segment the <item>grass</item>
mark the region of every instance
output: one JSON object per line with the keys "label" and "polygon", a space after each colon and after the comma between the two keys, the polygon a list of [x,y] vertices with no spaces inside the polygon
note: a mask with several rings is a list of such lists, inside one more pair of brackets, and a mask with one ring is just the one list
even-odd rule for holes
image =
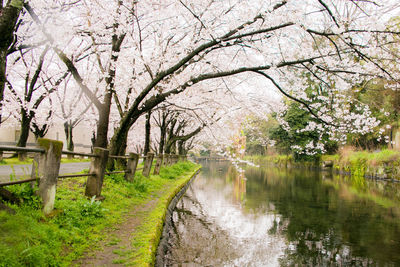
{"label": "grass", "polygon": [[[115,229],[124,219],[124,215],[136,207],[153,199],[158,199],[156,208],[140,215],[143,222],[138,231],[134,235],[133,244],[136,249],[125,253],[122,249],[114,251],[123,258],[115,261],[130,265],[141,266],[148,266],[154,263],[155,251],[158,243],[167,204],[174,194],[191,176],[200,166],[190,162],[181,162],[175,165],[163,168],[162,173],[156,176],[152,175],[147,179],[138,172],[133,183],[129,183],[124,180],[123,175],[105,176],[102,194],[105,198],[104,202],[100,202],[84,197],[84,177],[64,180],[58,184],[54,212],[48,217],[43,216],[40,207],[40,201],[33,193],[28,184],[7,187],[24,198],[24,203],[20,206],[10,205],[16,212],[15,216],[2,211],[0,213],[0,266],[69,266],[86,251],[99,248],[99,242],[106,239],[108,234],[107,229]],[[110,237],[108,245],[116,244],[121,241],[116,237]]]}
{"label": "grass", "polygon": [[[4,160],[0,161],[0,165],[19,165],[28,164],[32,164],[33,160],[32,158],[29,158],[24,161],[21,161],[17,158],[4,158],[2,159]],[[90,159],[72,158],[73,159],[63,158],[61,159],[61,163],[71,163],[86,162],[90,162]]]}
{"label": "grass", "polygon": [[392,150],[386,149],[380,151],[376,152],[370,152],[364,151],[352,152],[348,153],[344,156],[341,157],[341,161],[348,162],[364,161],[375,166],[384,163],[399,161],[400,159],[400,152]]}

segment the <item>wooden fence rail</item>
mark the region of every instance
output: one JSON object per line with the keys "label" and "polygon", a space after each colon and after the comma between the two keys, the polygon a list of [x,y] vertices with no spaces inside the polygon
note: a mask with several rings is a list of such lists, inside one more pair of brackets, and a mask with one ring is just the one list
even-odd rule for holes
{"label": "wooden fence rail", "polygon": [[[28,148],[5,146],[0,146],[0,155],[4,151],[20,152],[27,153],[36,153],[33,161],[32,168],[31,178],[29,179],[5,182],[0,183],[0,187],[5,186],[36,181],[40,184],[38,192],[43,202],[43,211],[45,215],[49,214],[54,208],[57,180],[75,177],[88,177],[86,182],[85,195],[89,197],[95,196],[100,198],[104,175],[117,174],[124,173],[127,181],[132,182],[137,171],[141,170],[144,176],[149,177],[151,168],[153,164],[154,154],[152,153],[142,156],[135,153],[130,153],[124,156],[109,155],[109,151],[106,149],[95,147],[92,153],[80,153],[62,150],[63,142],[47,139],[38,138],[38,148]],[[89,172],[85,174],[81,174],[59,175],[60,164],[62,154],[86,157],[91,158],[91,162]],[[164,154],[156,155],[156,160],[154,168],[154,174],[159,174],[162,166],[171,165],[176,163],[180,160],[187,160],[187,158],[176,155]],[[106,172],[106,165],[109,158],[114,159],[122,159],[127,160],[126,169],[121,171]],[[143,159],[143,167],[137,168],[139,163],[139,159]]]}

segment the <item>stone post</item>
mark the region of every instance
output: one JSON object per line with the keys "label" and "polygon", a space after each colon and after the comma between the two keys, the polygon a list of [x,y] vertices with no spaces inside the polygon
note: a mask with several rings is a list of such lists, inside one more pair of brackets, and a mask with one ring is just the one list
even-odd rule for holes
{"label": "stone post", "polygon": [[125,173],[125,180],[132,182],[134,179],[134,177],[138,163],[139,159],[139,155],[135,153],[129,153],[129,157],[127,163],[127,169]]}
{"label": "stone post", "polygon": [[169,154],[163,154],[163,164],[162,162],[163,166],[167,166],[168,164],[168,162]]}
{"label": "stone post", "polygon": [[177,163],[179,158],[178,155],[174,154],[173,157],[173,164],[176,164]]}
{"label": "stone post", "polygon": [[92,196],[100,197],[104,176],[106,165],[108,159],[109,151],[106,149],[95,147],[92,152],[97,156],[91,159],[91,163],[89,171],[89,174],[93,174],[90,177],[89,175],[86,184],[85,195],[89,197],[94,197]]}
{"label": "stone post", "polygon": [[151,168],[152,166],[153,159],[154,157],[154,153],[152,153],[148,152],[144,162],[144,166],[142,174],[147,177],[149,177]]}
{"label": "stone post", "polygon": [[[39,147],[44,149],[46,153],[40,153],[37,163],[37,168],[37,173],[39,180],[39,196],[41,197],[43,204],[43,211],[46,216],[53,210],[55,198],[57,181],[59,172],[63,142],[59,141],[52,140],[39,138],[37,142],[38,142]],[[36,170],[32,172],[34,173],[36,172]]]}
{"label": "stone post", "polygon": [[27,157],[27,152],[18,152],[18,160],[21,161],[26,161],[28,156]]}
{"label": "stone post", "polygon": [[157,154],[156,160],[156,164],[154,169],[154,173],[152,174],[157,175],[161,172],[160,171],[161,167],[163,163],[163,154],[159,154],[158,156]]}

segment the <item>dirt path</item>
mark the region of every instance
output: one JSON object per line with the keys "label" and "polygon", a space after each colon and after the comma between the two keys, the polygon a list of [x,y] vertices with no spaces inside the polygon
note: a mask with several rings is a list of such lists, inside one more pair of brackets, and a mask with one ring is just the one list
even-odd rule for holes
{"label": "dirt path", "polygon": [[142,223],[139,219],[146,215],[146,213],[150,213],[155,207],[159,199],[159,196],[165,192],[165,188],[154,193],[154,198],[141,205],[136,207],[124,217],[125,221],[114,228],[116,229],[107,233],[107,238],[99,244],[100,250],[92,251],[85,254],[83,258],[79,259],[72,264],[82,266],[122,266],[126,261],[126,257],[132,249],[132,235],[138,226]]}

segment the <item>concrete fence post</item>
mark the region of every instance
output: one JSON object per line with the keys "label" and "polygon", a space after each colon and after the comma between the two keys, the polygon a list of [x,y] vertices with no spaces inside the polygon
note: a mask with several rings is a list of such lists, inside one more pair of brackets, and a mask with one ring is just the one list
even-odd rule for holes
{"label": "concrete fence post", "polygon": [[169,154],[163,154],[163,166],[168,166]]}
{"label": "concrete fence post", "polygon": [[134,180],[134,176],[136,171],[139,159],[139,155],[135,153],[129,153],[129,157],[127,163],[127,169],[125,175],[125,180],[131,182]]}
{"label": "concrete fence post", "polygon": [[158,156],[157,154],[156,160],[156,164],[154,169],[154,173],[152,174],[157,175],[161,172],[160,171],[161,167],[163,163],[163,154],[159,154]]}
{"label": "concrete fence post", "polygon": [[147,177],[149,177],[151,168],[152,166],[153,159],[154,157],[154,153],[152,153],[148,152],[146,157],[144,163],[143,171],[142,174]]}
{"label": "concrete fence post", "polygon": [[173,156],[173,164],[176,164],[178,162],[179,156],[175,154]]}
{"label": "concrete fence post", "polygon": [[57,181],[59,173],[61,157],[63,142],[47,139],[39,138],[37,142],[40,148],[44,148],[45,152],[40,154],[37,158],[37,169],[31,173],[36,176],[36,171],[39,179],[39,196],[41,197],[43,205],[43,211],[46,216],[53,210],[55,198]]}
{"label": "concrete fence post", "polygon": [[85,191],[85,195],[89,197],[94,197],[92,196],[100,197],[101,193],[102,186],[104,178],[106,166],[108,158],[109,152],[108,150],[103,148],[95,147],[92,152],[98,157],[94,157],[91,159],[91,163],[89,171],[90,176],[88,176]]}

